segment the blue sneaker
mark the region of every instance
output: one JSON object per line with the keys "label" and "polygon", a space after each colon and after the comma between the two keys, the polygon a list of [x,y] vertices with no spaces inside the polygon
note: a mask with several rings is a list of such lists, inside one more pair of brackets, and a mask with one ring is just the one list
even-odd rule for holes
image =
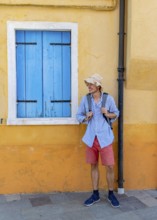
{"label": "blue sneaker", "polygon": [[119,202],[115,196],[114,194],[110,194],[109,196],[108,194],[108,201],[110,202],[113,207],[118,208],[120,206]]}
{"label": "blue sneaker", "polygon": [[90,206],[97,202],[101,201],[100,200],[99,193],[98,195],[96,194],[92,194],[92,196],[85,201],[84,204],[84,205],[89,207]]}

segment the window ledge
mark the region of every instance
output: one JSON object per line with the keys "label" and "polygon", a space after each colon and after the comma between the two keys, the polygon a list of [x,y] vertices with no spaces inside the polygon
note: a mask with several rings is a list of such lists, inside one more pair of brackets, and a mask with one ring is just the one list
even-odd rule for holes
{"label": "window ledge", "polygon": [[7,121],[7,125],[58,125],[79,124],[77,120],[75,119],[77,118],[17,118],[15,119],[8,119]]}

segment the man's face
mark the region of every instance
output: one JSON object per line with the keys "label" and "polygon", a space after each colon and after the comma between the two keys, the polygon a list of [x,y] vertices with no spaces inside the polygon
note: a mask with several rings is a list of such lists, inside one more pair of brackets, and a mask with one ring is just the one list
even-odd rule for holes
{"label": "man's face", "polygon": [[99,87],[95,85],[90,83],[86,83],[87,87],[88,87],[89,93],[94,94],[94,93],[99,91]]}

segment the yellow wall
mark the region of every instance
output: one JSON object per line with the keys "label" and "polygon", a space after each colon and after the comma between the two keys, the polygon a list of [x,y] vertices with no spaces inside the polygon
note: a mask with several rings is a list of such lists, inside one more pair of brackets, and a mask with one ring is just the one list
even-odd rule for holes
{"label": "yellow wall", "polygon": [[[91,190],[90,173],[90,167],[85,164],[85,145],[80,141],[85,130],[85,125],[45,126],[9,126],[5,125],[5,121],[7,118],[8,107],[7,102],[8,98],[7,45],[7,32],[6,23],[8,20],[13,21],[41,21],[64,22],[77,22],[79,35],[78,61],[79,71],[79,100],[87,91],[83,83],[83,79],[93,73],[98,72],[104,76],[104,90],[113,95],[117,102],[117,86],[118,40],[118,4],[115,9],[116,1],[92,1],[90,5],[88,0],[86,6],[96,5],[98,10],[91,10],[90,7],[85,9],[80,5],[80,1],[75,1],[75,7],[69,7],[71,1],[64,1],[65,7],[50,6],[50,1],[35,1],[32,7],[30,1],[23,1],[17,0],[15,5],[9,5],[9,1],[0,1],[0,96],[0,118],[4,119],[3,125],[0,125],[0,193],[37,192],[60,191],[82,191]],[[155,62],[157,55],[156,45],[155,41],[157,32],[154,26],[154,21],[157,16],[154,9],[157,4],[154,0],[150,0],[148,5],[146,0],[137,1],[132,0],[128,8],[127,33],[127,66],[125,87],[124,108],[124,177],[125,181],[124,186],[127,189],[132,189],[157,188],[157,175],[155,171],[157,163],[157,155],[156,151],[157,141],[156,135],[157,131],[156,100],[156,66]],[[101,166],[100,188],[107,188],[104,169]],[[114,130],[116,138],[114,145],[115,154],[117,163],[117,122],[114,126]],[[145,23],[152,30],[147,32],[143,26],[137,26],[140,22]],[[115,166],[115,187],[117,187],[117,169]],[[107,12],[106,2],[111,3],[109,10]],[[144,68],[143,65],[152,66],[152,71],[148,68]],[[151,42],[147,46],[147,38]],[[143,42],[141,46],[141,39],[139,35],[142,37]],[[60,1],[53,1],[55,5]],[[25,2],[25,5],[20,5],[21,2]],[[145,16],[146,11],[150,16]],[[152,15],[155,17],[147,20]],[[144,43],[147,47],[142,46]],[[39,3],[40,5],[34,6]]]}
{"label": "yellow wall", "polygon": [[157,106],[157,44],[155,43],[157,38],[157,30],[155,27],[154,22],[157,18],[156,10],[157,4],[155,0],[146,1],[146,0],[132,1],[128,1],[127,38],[127,57],[126,74],[125,95],[124,104],[125,102],[124,113],[125,127],[124,134],[125,142],[124,140],[125,154],[124,162],[125,178],[126,182],[125,186],[130,189],[142,189],[157,188],[157,174],[156,170],[157,162],[157,116],[156,112]]}

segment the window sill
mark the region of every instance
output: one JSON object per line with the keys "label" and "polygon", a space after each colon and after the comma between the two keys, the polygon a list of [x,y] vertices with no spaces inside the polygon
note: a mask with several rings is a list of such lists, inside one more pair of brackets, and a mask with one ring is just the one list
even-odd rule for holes
{"label": "window sill", "polygon": [[71,124],[71,125],[75,124],[79,124],[76,119],[77,118],[17,118],[15,119],[8,119],[7,121],[7,125],[66,125]]}

